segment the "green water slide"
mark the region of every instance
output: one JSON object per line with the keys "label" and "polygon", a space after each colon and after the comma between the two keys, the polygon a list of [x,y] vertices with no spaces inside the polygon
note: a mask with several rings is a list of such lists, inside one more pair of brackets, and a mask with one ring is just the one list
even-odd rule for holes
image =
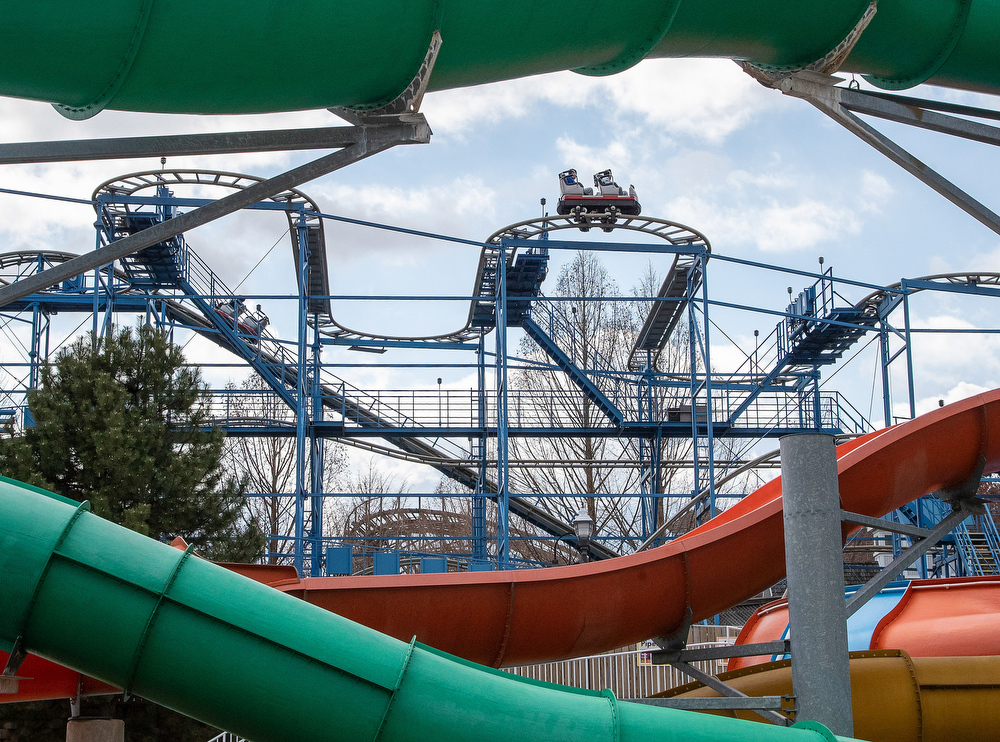
{"label": "green water slide", "polygon": [[25,649],[203,721],[260,742],[323,741],[516,742],[523,740],[610,742],[738,740],[742,742],[828,742],[839,738],[812,722],[786,728],[618,701],[608,692],[582,691],[526,680],[467,662],[418,644],[406,644],[92,515],[87,507],[5,480],[0,483],[0,647],[9,651],[19,637]]}
{"label": "green water slide", "polygon": [[[429,87],[439,90],[568,69],[588,74],[612,74],[649,57],[723,57],[794,69],[823,58],[850,36],[871,3],[867,0],[467,0],[97,0],[15,2],[4,0],[0,48],[0,94],[58,103],[68,115],[83,118],[104,108],[179,113],[250,113],[378,104],[399,94],[418,70],[434,30],[440,29],[444,42]],[[843,70],[868,74],[874,83],[894,90],[925,82],[993,93],[1000,91],[1000,0],[878,0],[876,13],[847,58]]]}

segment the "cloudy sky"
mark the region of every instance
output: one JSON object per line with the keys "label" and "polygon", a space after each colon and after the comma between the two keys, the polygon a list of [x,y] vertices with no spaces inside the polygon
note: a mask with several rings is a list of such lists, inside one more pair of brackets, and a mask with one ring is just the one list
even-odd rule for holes
{"label": "cloudy sky", "polygon": [[[611,166],[620,183],[636,185],[645,213],[686,223],[707,235],[716,253],[799,270],[815,271],[820,255],[838,276],[879,285],[946,271],[1000,271],[1000,239],[805,103],[762,88],[729,61],[649,60],[614,78],[593,78],[564,73],[428,95],[422,108],[434,132],[432,144],[399,148],[302,187],[329,213],[477,240],[505,225],[540,214],[539,198],[557,199],[557,172],[575,166],[583,176]],[[384,295],[469,295],[479,254],[475,248],[356,227],[328,225],[333,294]],[[339,121],[326,112],[228,118],[102,113],[88,122],[69,122],[45,104],[0,99],[0,138],[13,141],[330,125]],[[188,240],[228,284],[251,296],[293,292],[294,280],[283,218],[273,215],[236,215],[188,234]],[[996,335],[965,334],[921,336],[915,341],[916,393],[920,410],[1000,385]],[[0,194],[0,252],[49,248],[81,253],[94,246],[93,213],[88,207]],[[882,123],[877,126],[996,210],[993,181],[999,154],[985,146]],[[468,307],[457,302],[344,302],[337,303],[337,319],[357,329],[394,334],[431,334],[462,326]],[[87,198],[97,185],[124,173],[157,168],[158,160],[0,167],[0,187]],[[800,277],[713,262],[709,280],[711,297],[775,312],[785,309],[788,285],[798,293],[810,280]],[[913,300],[913,326],[968,329],[1000,326],[996,302],[935,294]],[[719,369],[736,362],[753,346],[753,329],[766,336],[778,319],[767,313],[718,311],[712,353]],[[433,387],[439,375],[450,388],[467,389],[473,376],[468,369],[383,369],[365,372],[345,368],[343,375],[359,385],[378,388]],[[873,346],[843,366],[826,388],[842,390],[861,412],[882,420]],[[195,166],[268,176],[307,159],[298,153],[174,159],[169,167]],[[605,259],[624,293],[637,281],[647,259],[614,255]],[[990,107],[996,102],[984,96],[927,88],[916,94]],[[415,491],[433,486],[436,476],[399,468]],[[223,353],[195,340],[188,351],[206,361],[225,362]],[[901,361],[894,381],[896,414],[906,414]],[[282,308],[262,300],[280,332],[291,337]],[[212,368],[205,374],[214,384],[242,375],[238,370]],[[845,286],[844,300],[854,302],[867,292]],[[8,341],[1,352],[17,361],[18,349]],[[64,317],[59,329],[68,333],[78,322]]]}

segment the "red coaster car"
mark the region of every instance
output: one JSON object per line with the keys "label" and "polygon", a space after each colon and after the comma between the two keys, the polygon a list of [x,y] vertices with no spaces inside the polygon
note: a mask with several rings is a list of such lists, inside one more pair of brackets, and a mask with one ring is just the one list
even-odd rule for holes
{"label": "red coaster car", "polygon": [[611,169],[602,171],[594,175],[594,188],[584,187],[579,180],[575,168],[559,173],[561,195],[557,207],[557,213],[561,215],[608,214],[613,217],[620,215],[637,216],[642,211],[634,188],[631,184],[627,192],[615,183]]}

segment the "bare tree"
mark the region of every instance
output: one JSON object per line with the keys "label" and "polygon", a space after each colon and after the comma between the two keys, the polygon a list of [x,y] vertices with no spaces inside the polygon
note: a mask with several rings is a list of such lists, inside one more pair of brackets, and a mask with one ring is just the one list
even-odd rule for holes
{"label": "bare tree", "polygon": [[[556,285],[557,300],[539,324],[578,367],[588,371],[598,387],[628,415],[637,414],[639,377],[629,370],[629,355],[653,303],[645,299],[656,296],[661,282],[651,265],[632,290],[632,299],[624,297],[596,254],[580,252],[560,273]],[[639,442],[632,439],[583,435],[575,438],[511,439],[512,459],[523,463],[511,469],[512,489],[524,493],[564,493],[568,496],[542,498],[543,506],[568,521],[584,507],[602,536],[622,539],[619,546],[627,550],[640,534],[639,500],[634,496],[640,488]],[[562,371],[554,366],[535,341],[525,338],[519,350],[526,362],[512,374],[512,387],[550,398],[552,406],[558,405],[564,423],[586,429],[607,424],[604,412]],[[666,438],[660,442],[661,472],[656,491],[662,493],[682,484],[688,465],[677,463],[690,457],[691,440]],[[682,321],[664,348],[654,357],[654,371],[685,376],[689,365],[687,325]],[[657,391],[657,410],[670,404],[670,392]],[[659,523],[668,515],[667,499],[659,500]],[[686,395],[681,388],[674,395],[679,399]]]}
{"label": "bare tree", "polygon": [[[272,536],[268,559],[271,564],[283,561],[282,555],[294,553],[296,464],[296,441],[294,437],[262,435],[251,437],[227,437],[224,451],[224,462],[229,472],[247,480],[247,492],[255,496],[248,498],[248,509],[250,516],[264,532]],[[283,425],[294,426],[294,414],[280,397],[257,375],[252,375],[239,386],[228,385],[229,420],[246,426]],[[343,445],[327,439],[324,444],[324,489],[328,491],[337,489],[347,467],[347,456]]]}

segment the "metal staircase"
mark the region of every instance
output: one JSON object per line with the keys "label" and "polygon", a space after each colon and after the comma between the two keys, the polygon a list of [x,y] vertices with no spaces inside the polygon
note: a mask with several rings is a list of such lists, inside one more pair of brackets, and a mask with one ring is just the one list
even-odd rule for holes
{"label": "metal staircase", "polygon": [[[1000,540],[996,525],[989,510],[982,514],[971,516],[957,526],[941,543],[954,547],[958,573],[969,576],[1000,575]],[[925,528],[932,527],[950,513],[950,506],[936,497],[928,495],[893,512],[898,521]],[[940,573],[946,564],[952,561],[946,554],[937,559],[934,566]],[[894,536],[895,551],[899,548],[899,536]]]}
{"label": "metal staircase", "polygon": [[[523,329],[553,361],[573,382],[594,405],[609,418],[616,427],[620,427],[624,421],[624,415],[617,405],[594,383],[586,373],[573,363],[571,356],[562,350],[548,334],[528,315],[521,320]],[[555,313],[547,306],[549,320],[558,321]],[[561,322],[563,327],[569,327],[568,323]]]}
{"label": "metal staircase", "polygon": [[[743,399],[730,413],[728,422],[733,425],[764,392],[778,390],[808,394],[811,385],[818,392],[819,367],[833,364],[878,322],[877,314],[862,306],[835,306],[832,271],[827,269],[816,283],[802,291],[786,308],[787,316],[754,352],[737,372],[749,380]],[[820,415],[814,414],[814,426],[820,428]],[[799,407],[804,410],[809,406],[803,399]]]}
{"label": "metal staircase", "polygon": [[967,574],[973,576],[1000,575],[1000,542],[995,524],[989,511],[981,515],[972,517],[958,526],[954,534],[958,550]]}

